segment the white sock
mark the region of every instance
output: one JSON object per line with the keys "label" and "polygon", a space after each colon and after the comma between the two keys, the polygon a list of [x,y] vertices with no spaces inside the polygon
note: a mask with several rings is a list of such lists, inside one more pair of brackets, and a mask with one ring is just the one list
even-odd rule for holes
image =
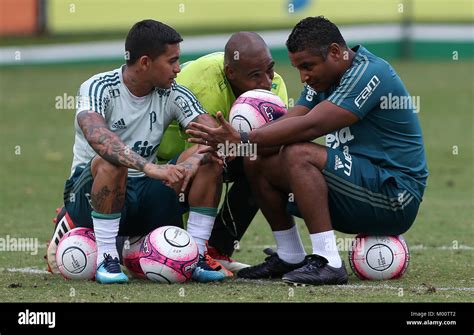
{"label": "white sock", "polygon": [[340,268],[342,266],[342,262],[337,248],[335,235],[333,230],[325,232],[310,234],[311,242],[312,242],[313,254],[321,256],[327,259],[329,265],[336,268]]}
{"label": "white sock", "polygon": [[116,246],[116,238],[118,234],[120,219],[120,217],[111,219],[92,217],[94,230],[98,252],[97,255],[97,266],[104,260],[103,253],[110,254],[114,258],[119,258],[118,252]]}
{"label": "white sock", "polygon": [[189,216],[187,223],[187,230],[189,234],[193,237],[198,246],[200,255],[204,255],[207,249],[206,243],[209,239],[211,234],[215,219],[214,216],[205,215],[194,211],[190,211]]}
{"label": "white sock", "polygon": [[284,261],[288,263],[294,264],[299,263],[303,261],[306,255],[306,254],[297,228],[295,224],[293,227],[287,230],[279,231],[273,231],[273,234],[277,243],[277,253],[280,258]]}

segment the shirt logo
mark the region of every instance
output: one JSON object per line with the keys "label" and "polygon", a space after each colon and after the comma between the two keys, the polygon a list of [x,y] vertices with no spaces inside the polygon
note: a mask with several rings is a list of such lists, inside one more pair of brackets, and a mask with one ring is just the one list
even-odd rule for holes
{"label": "shirt logo", "polygon": [[344,166],[341,160],[338,155],[335,155],[335,163],[334,170],[337,170],[344,167]]}
{"label": "shirt logo", "polygon": [[112,124],[112,128],[117,129],[126,129],[127,127],[123,118],[121,118],[121,119],[117,121]]}
{"label": "shirt logo", "polygon": [[351,127],[345,127],[333,133],[331,133],[326,135],[326,146],[331,148],[336,149],[342,144],[343,144],[347,143],[351,141],[355,138],[352,134],[350,128]]}
{"label": "shirt logo", "polygon": [[376,75],[374,75],[359,95],[355,98],[354,102],[356,106],[360,109],[375,90],[379,85],[381,81],[379,79]]}
{"label": "shirt logo", "polygon": [[307,92],[306,95],[305,99],[309,102],[311,102],[313,99],[314,95],[317,95],[317,93],[313,88],[308,85],[306,85]]}
{"label": "shirt logo", "polygon": [[180,109],[185,115],[186,117],[190,117],[192,114],[192,112],[187,102],[184,97],[180,96],[179,96],[175,98],[174,102]]}
{"label": "shirt logo", "polygon": [[109,89],[110,97],[111,95],[114,99],[115,98],[120,96],[120,90],[118,89],[111,89],[110,91]]}

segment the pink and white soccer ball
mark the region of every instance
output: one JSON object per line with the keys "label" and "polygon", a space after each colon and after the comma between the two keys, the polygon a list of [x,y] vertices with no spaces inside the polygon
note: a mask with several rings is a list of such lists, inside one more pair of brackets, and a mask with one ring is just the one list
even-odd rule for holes
{"label": "pink and white soccer ball", "polygon": [[142,279],[146,278],[141,268],[140,263],[140,250],[143,242],[146,236],[135,236],[129,238],[125,241],[122,253],[123,264],[124,264],[133,277],[138,278],[142,278]]}
{"label": "pink and white soccer ball", "polygon": [[190,234],[186,231],[178,227],[172,226],[165,226],[156,229],[146,236],[142,244],[140,254],[141,254],[139,262],[143,272],[148,279],[162,283],[180,283],[184,282],[190,278],[197,264],[199,257],[198,246]]}
{"label": "pink and white soccer ball", "polygon": [[285,104],[278,95],[266,90],[258,89],[253,89],[255,90],[248,91],[239,96],[232,106],[229,115],[229,121],[233,128],[240,132],[248,132],[258,128],[267,123],[277,119],[288,112],[287,111]]}
{"label": "pink and white soccer ball", "polygon": [[61,239],[58,245],[56,256],[56,261],[60,272],[64,278],[78,280],[88,280],[95,279],[97,254],[97,247],[93,230],[88,228],[79,227],[81,228],[75,228],[66,233]]}
{"label": "pink and white soccer ball", "polygon": [[401,235],[395,236],[370,236],[359,234],[355,238],[349,251],[349,262],[353,271],[360,279],[367,280],[379,280],[398,279],[406,272],[409,262],[410,257],[408,247],[404,239]]}

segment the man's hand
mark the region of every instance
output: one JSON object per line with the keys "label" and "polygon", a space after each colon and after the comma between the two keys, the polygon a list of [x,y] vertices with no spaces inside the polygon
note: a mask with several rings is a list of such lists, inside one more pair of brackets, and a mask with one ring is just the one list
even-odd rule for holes
{"label": "man's hand", "polygon": [[172,164],[159,165],[151,163],[147,163],[144,168],[143,171],[148,177],[160,180],[167,186],[173,188],[184,180],[186,175],[185,167],[178,165],[170,165]]}
{"label": "man's hand", "polygon": [[197,143],[202,145],[211,146],[216,150],[218,143],[224,143],[227,141],[230,143],[240,143],[240,136],[238,132],[226,121],[221,112],[217,112],[216,116],[221,126],[214,128],[195,122],[191,122],[186,131],[186,133],[193,137],[188,139],[188,142],[193,143]]}
{"label": "man's hand", "polygon": [[182,184],[181,188],[181,192],[185,191],[191,179],[196,175],[199,168],[201,164],[201,158],[197,154],[191,156],[184,161],[176,165],[183,168],[185,172],[184,182]]}

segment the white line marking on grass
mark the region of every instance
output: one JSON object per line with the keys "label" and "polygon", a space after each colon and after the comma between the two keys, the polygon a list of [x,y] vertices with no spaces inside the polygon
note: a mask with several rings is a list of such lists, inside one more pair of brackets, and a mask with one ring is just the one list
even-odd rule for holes
{"label": "white line marking on grass", "polygon": [[[344,285],[324,286],[324,288],[331,289],[338,289],[361,290],[368,289],[383,290],[381,289],[390,290],[398,290],[401,288],[406,289],[421,290],[425,290],[429,287],[425,286],[408,287],[402,286],[396,286],[385,284],[377,285],[355,284],[346,284]],[[278,280],[256,280],[244,279],[240,278],[235,280],[237,282],[249,284],[266,285],[279,285],[292,286],[290,285]],[[474,291],[474,287],[433,287],[438,291]],[[305,287],[313,287],[315,288],[323,286],[314,286],[308,285]]]}
{"label": "white line marking on grass", "polygon": [[48,271],[35,268],[7,268],[6,270],[9,272],[18,272],[22,273],[39,274],[51,274]]}
{"label": "white line marking on grass", "polygon": [[[414,245],[412,246],[408,245],[410,251],[417,250],[417,251],[422,250],[435,250],[452,251],[459,250],[466,251],[470,251],[474,250],[474,247],[466,245],[460,245],[456,248],[454,248],[450,245],[438,246],[435,247],[431,246],[426,246],[422,244],[418,244],[420,245]],[[275,252],[276,250],[276,246],[274,245],[243,245],[245,246],[240,245],[242,246],[239,252],[246,249],[260,249],[262,250],[266,248],[272,248]],[[312,247],[309,245],[305,245],[304,248],[310,251]],[[339,250],[342,251],[348,251],[346,250]]]}
{"label": "white line marking on grass", "polygon": [[[399,288],[420,290],[427,289],[427,286],[407,287],[400,286],[400,287],[390,285],[386,284],[374,286],[361,284],[348,284],[344,285],[334,286],[335,288],[348,289],[386,289],[397,290],[401,289]],[[433,287],[437,290],[442,291],[474,291],[474,287]]]}
{"label": "white line marking on grass", "polygon": [[438,246],[436,247],[426,246],[422,244],[418,245],[408,246],[410,250],[428,250],[432,249],[441,250],[474,250],[474,247],[469,246],[465,245],[460,245],[456,248],[452,248],[454,247],[452,245]]}

